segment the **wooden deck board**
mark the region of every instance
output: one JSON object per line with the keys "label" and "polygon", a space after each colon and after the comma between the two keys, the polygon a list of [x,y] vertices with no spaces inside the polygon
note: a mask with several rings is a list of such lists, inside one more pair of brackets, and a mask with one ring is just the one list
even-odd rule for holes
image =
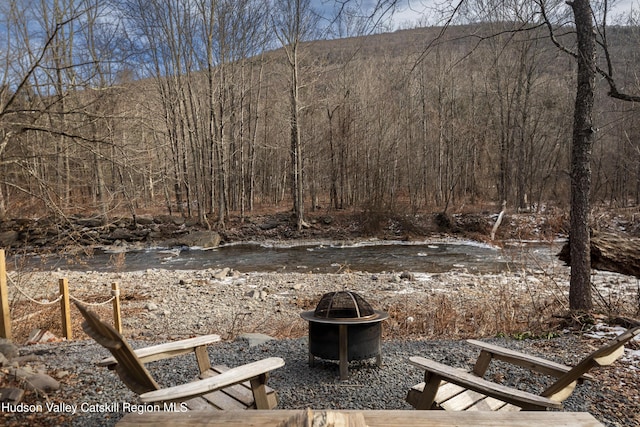
{"label": "wooden deck board", "polygon": [[[603,427],[590,413],[541,411],[521,412],[468,412],[393,410],[364,410],[362,411],[339,411],[347,413],[360,412],[364,415],[366,424],[370,427],[451,427],[455,426],[496,427],[504,426],[519,427],[529,427],[535,425],[589,427]],[[149,426],[157,427],[172,426],[214,426],[237,427],[273,427],[301,413],[301,410],[258,410],[254,411],[218,411],[210,412],[194,411],[182,413],[153,412],[143,414],[129,413],[118,423],[118,427]]]}

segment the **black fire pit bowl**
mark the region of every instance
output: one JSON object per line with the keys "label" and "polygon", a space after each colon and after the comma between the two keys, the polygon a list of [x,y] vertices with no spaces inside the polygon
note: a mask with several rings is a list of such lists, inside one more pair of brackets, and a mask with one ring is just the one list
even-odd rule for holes
{"label": "black fire pit bowl", "polygon": [[348,361],[369,359],[375,357],[379,366],[381,366],[381,322],[389,317],[385,311],[375,310],[358,294],[348,291],[327,293],[323,296],[315,310],[301,313],[301,317],[309,322],[309,365],[313,366],[315,357],[328,360],[340,360],[340,378],[345,380],[348,376]]}

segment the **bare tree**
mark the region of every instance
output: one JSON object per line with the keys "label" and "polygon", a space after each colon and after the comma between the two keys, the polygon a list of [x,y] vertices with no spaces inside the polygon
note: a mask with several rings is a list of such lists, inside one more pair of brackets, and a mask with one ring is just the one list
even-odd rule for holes
{"label": "bare tree", "polygon": [[[86,55],[80,52],[101,38],[108,40],[111,29],[105,24],[98,28],[94,17],[102,12],[102,6],[91,0],[73,1],[58,0],[51,2],[29,3],[13,0],[0,5],[0,18],[3,22],[2,59],[6,66],[2,72],[3,92],[0,101],[0,166],[11,167],[0,193],[9,188],[40,200],[44,207],[63,217],[67,208],[73,208],[73,193],[86,195],[87,183],[94,181],[77,175],[92,172],[85,169],[87,151],[105,142],[104,136],[92,131],[90,125],[105,114],[93,109],[114,82],[106,75],[113,72],[118,62],[113,51],[97,56]],[[96,75],[102,73],[103,84],[99,83]],[[108,62],[111,66],[102,69]]]}
{"label": "bare tree", "polygon": [[[561,43],[549,4],[543,0],[537,2],[551,38],[558,48],[575,58],[577,62],[577,84],[574,111],[573,136],[571,158],[571,214],[570,237],[571,274],[570,285],[570,306],[572,310],[587,311],[592,308],[591,287],[590,225],[591,165],[592,149],[596,136],[596,129],[593,122],[594,101],[596,90],[596,77],[599,73],[606,81],[609,87],[609,97],[631,102],[640,102],[640,97],[619,91],[615,73],[614,61],[607,36],[608,0],[602,1],[602,10],[595,10],[590,0],[576,0],[568,3],[573,13],[576,38],[576,49],[572,50]],[[597,49],[599,45],[605,60],[605,69],[598,68]]]}
{"label": "bare tree", "polygon": [[304,217],[304,160],[303,151],[301,113],[303,106],[300,96],[300,89],[302,85],[300,78],[299,50],[302,42],[313,34],[316,28],[316,16],[311,8],[309,0],[276,0],[272,18],[275,33],[285,51],[289,67],[290,129],[291,179],[293,207],[296,218],[296,225],[299,232],[306,224]]}
{"label": "bare tree", "polygon": [[[560,2],[541,0],[536,1],[537,9],[531,8],[531,3],[509,0],[486,1],[461,0],[450,3],[450,8],[444,12],[448,15],[444,28],[445,30],[456,16],[464,11],[475,19],[486,17],[487,11],[501,10],[506,18],[524,18],[522,27],[507,31],[511,33],[526,31],[543,24],[548,28],[550,37],[556,46],[576,59],[577,63],[577,84],[573,123],[573,135],[571,155],[571,225],[570,229],[571,249],[571,262],[570,309],[578,311],[589,311],[592,307],[590,279],[589,222],[591,182],[591,154],[596,131],[593,122],[593,115],[596,86],[596,75],[600,74],[609,86],[609,96],[626,101],[635,102],[640,101],[640,97],[624,93],[619,90],[614,73],[614,63],[607,37],[607,24],[608,0],[602,1],[602,10],[595,11],[590,0],[576,0],[567,3],[572,12],[575,29],[576,51],[566,48],[556,33],[564,28],[559,24],[566,15]],[[604,70],[598,67],[596,56],[598,45],[602,49],[605,65]],[[554,19],[560,17],[560,22]]]}
{"label": "bare tree", "polygon": [[591,153],[595,135],[593,117],[596,77],[596,44],[591,6],[589,0],[577,0],[570,4],[573,10],[576,28],[577,46],[577,85],[574,112],[573,137],[571,156],[571,184],[570,243],[571,251],[570,306],[573,310],[590,310],[592,306],[590,279],[591,270],[589,221],[591,185]]}

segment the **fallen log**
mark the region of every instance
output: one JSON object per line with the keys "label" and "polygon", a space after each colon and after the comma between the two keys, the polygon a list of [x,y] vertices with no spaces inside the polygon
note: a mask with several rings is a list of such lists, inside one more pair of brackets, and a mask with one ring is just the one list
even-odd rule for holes
{"label": "fallen log", "polygon": [[[598,270],[607,271],[633,276],[640,278],[640,239],[613,233],[597,232],[592,232],[590,241],[591,263],[591,267]],[[557,257],[568,266],[570,266],[570,247],[568,241],[562,248]]]}

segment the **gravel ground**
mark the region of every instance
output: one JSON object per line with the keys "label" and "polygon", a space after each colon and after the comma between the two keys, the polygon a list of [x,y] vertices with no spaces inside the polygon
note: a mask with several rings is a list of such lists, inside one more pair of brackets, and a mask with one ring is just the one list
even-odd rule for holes
{"label": "gravel ground", "polygon": [[[453,366],[470,367],[478,352],[464,341],[382,340],[383,368],[377,367],[374,359],[350,363],[349,380],[340,381],[337,362],[317,360],[314,368],[308,365],[306,338],[274,340],[251,347],[245,339],[215,344],[209,351],[212,362],[235,366],[269,356],[278,356],[285,359],[286,365],[272,373],[268,384],[278,391],[280,409],[302,409],[308,407],[319,409],[412,409],[404,400],[409,388],[422,380],[422,372],[407,363],[408,356],[422,355]],[[62,378],[63,387],[58,391],[29,401],[41,403],[45,412],[32,414],[4,413],[6,425],[35,425],[112,426],[127,412],[138,410],[136,398],[119,380],[114,372],[94,367],[94,363],[109,353],[91,341],[68,342],[32,345],[22,350],[36,356],[49,372]],[[638,412],[640,405],[636,391],[629,397],[625,393],[624,381],[636,388],[638,383],[638,360],[626,358],[603,375],[596,372],[597,381],[586,383],[578,387],[564,405],[566,411],[588,411],[607,426],[638,426]],[[553,354],[563,354],[564,358],[556,361],[573,364],[602,342],[568,333],[554,339],[536,340],[490,339],[490,342],[549,358]],[[194,359],[188,355],[174,359],[151,364],[151,374],[164,386],[178,384],[196,376],[197,368]],[[539,391],[545,382],[545,377],[531,376],[517,368],[508,368],[501,363],[487,375],[507,384],[532,391]],[[79,406],[76,414],[55,413],[47,410],[46,402]],[[132,346],[150,345],[145,341],[133,341]]]}
{"label": "gravel ground", "polygon": [[[300,316],[300,311],[313,310],[324,293],[347,289],[359,293],[374,307],[388,312],[391,316],[383,325],[388,337],[444,338],[481,337],[530,331],[536,335],[554,329],[553,319],[567,309],[569,269],[555,264],[550,267],[487,274],[471,273],[463,269],[444,273],[381,273],[351,272],[335,274],[288,273],[242,273],[209,269],[176,271],[156,269],[131,272],[78,272],[74,271],[34,272],[14,274],[18,286],[10,286],[15,336],[25,341],[32,328],[48,329],[60,336],[59,307],[58,303],[43,307],[31,303],[17,289],[38,300],[55,301],[59,293],[58,279],[67,278],[71,295],[89,303],[104,302],[110,298],[112,283],[117,282],[120,286],[123,327],[127,338],[165,340],[215,333],[229,340],[243,332],[260,332],[279,338],[301,337],[307,334],[307,324]],[[632,313],[638,309],[638,279],[611,273],[599,273],[592,278],[602,310]],[[111,316],[111,304],[93,307],[105,320]],[[82,336],[78,321],[74,325],[74,337]],[[76,311],[72,320],[80,317]]]}
{"label": "gravel ground", "polygon": [[[60,278],[68,278],[71,295],[84,301],[101,302],[109,298],[112,282],[120,283],[124,334],[136,347],[209,333],[221,334],[223,341],[209,348],[213,362],[234,366],[270,356],[284,357],[286,366],[273,372],[269,385],[277,390],[282,409],[411,409],[404,399],[409,388],[422,380],[423,374],[406,362],[409,356],[422,355],[450,365],[469,368],[478,352],[460,339],[467,337],[479,338],[572,365],[602,344],[601,340],[567,332],[551,339],[517,339],[493,338],[501,332],[508,336],[540,325],[558,331],[547,322],[562,309],[568,290],[568,269],[559,265],[541,266],[533,261],[534,269],[493,274],[474,274],[463,270],[439,274],[416,274],[347,272],[342,274],[242,273],[208,270],[186,271],[150,270],[126,273],[73,272],[69,271],[14,273],[10,289],[15,336],[25,336],[32,327],[48,329],[59,336],[59,303],[47,308],[36,306],[14,291],[18,287],[34,299],[55,301]],[[74,310],[72,320],[75,340],[22,346],[20,355],[36,357],[29,364],[61,381],[61,389],[46,396],[28,392],[23,402],[41,405],[44,411],[33,413],[0,412],[0,424],[56,426],[114,425],[124,414],[124,405],[136,405],[137,399],[120,381],[114,373],[93,365],[108,353],[81,333],[79,314]],[[337,363],[319,360],[313,368],[308,367],[306,325],[299,312],[313,309],[324,292],[346,289],[361,293],[375,307],[389,312],[390,318],[383,323],[382,369],[372,361],[351,362],[349,379],[340,382]],[[567,411],[588,411],[607,426],[640,426],[640,356],[629,358],[595,372],[596,381],[580,386],[564,404]],[[601,272],[592,278],[599,298],[614,309],[638,302],[637,279]],[[195,378],[197,365],[188,357],[152,365],[151,372],[164,387]],[[491,378],[539,392],[543,386],[542,379],[511,369],[501,374],[490,372]],[[267,333],[277,339],[255,347],[236,337],[245,332]],[[78,405],[78,414],[48,411],[46,404]],[[109,305],[94,307],[105,320],[112,314]],[[640,342],[629,347],[638,351]]]}

